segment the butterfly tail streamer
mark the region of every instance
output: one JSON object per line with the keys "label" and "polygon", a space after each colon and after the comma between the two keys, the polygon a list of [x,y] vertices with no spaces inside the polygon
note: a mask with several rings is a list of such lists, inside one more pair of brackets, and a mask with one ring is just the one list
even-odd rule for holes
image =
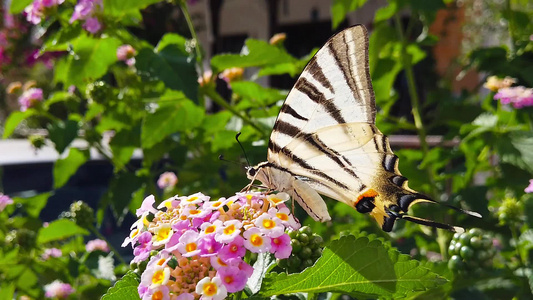
{"label": "butterfly tail streamer", "polygon": [[454,232],[461,233],[465,232],[464,228],[447,224],[437,222],[404,214],[400,214],[398,218],[418,224],[447,230]]}

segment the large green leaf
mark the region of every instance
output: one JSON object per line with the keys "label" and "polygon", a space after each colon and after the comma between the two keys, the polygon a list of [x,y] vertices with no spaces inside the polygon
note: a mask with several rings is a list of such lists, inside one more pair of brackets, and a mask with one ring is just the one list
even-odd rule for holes
{"label": "large green leaf", "polygon": [[195,60],[176,43],[169,43],[168,39],[162,41],[166,46],[158,48],[159,52],[148,48],[141,49],[136,57],[136,67],[142,76],[147,76],[153,79],[161,80],[169,88],[175,90],[182,91],[189,99],[196,100],[198,92],[198,84],[197,80],[198,76],[195,67]]}
{"label": "large green leaf", "polygon": [[23,112],[19,111],[11,113],[6,120],[3,135],[3,139],[7,138],[12,135],[15,130],[20,123],[31,116],[36,114],[36,111],[32,109],[29,109]]}
{"label": "large green leaf", "polygon": [[11,6],[10,4],[9,12],[12,14],[17,14],[21,12],[29,5],[34,1],[32,0],[17,0],[15,1],[11,1]]}
{"label": "large green leaf", "polygon": [[137,275],[131,271],[126,274],[123,278],[116,282],[114,286],[110,288],[104,296],[100,299],[105,300],[129,300],[140,299],[137,289],[139,284],[139,280]]}
{"label": "large green leaf", "polygon": [[163,102],[160,106],[153,114],[148,114],[143,121],[141,135],[141,144],[143,148],[150,148],[162,140],[167,136],[177,132],[181,132],[195,128],[201,124],[204,116],[204,111],[188,99],[182,98],[182,100]]}
{"label": "large green leaf", "polygon": [[79,227],[76,223],[70,220],[66,219],[60,219],[50,223],[47,227],[44,227],[39,230],[37,241],[39,244],[54,241],[62,240],[70,237],[76,235],[87,235],[90,233],[83,228]]}
{"label": "large green leaf", "polygon": [[516,166],[533,174],[533,132],[529,131],[514,131],[496,140],[496,147],[502,161]]}
{"label": "large green leaf", "polygon": [[79,127],[78,122],[73,120],[69,120],[65,121],[60,120],[52,123],[48,126],[49,138],[54,143],[56,151],[61,154],[71,143],[77,136]]}
{"label": "large green leaf", "polygon": [[231,85],[233,92],[249,100],[243,105],[243,101],[236,106],[240,109],[251,107],[259,107],[263,108],[285,98],[286,93],[280,91],[276,89],[262,87],[262,86],[254,82],[248,81],[240,81],[234,82]]}
{"label": "large green leaf", "polygon": [[30,197],[26,198],[21,198],[17,197],[13,198],[16,203],[18,203],[22,204],[25,211],[27,212],[29,216],[34,217],[38,217],[42,209],[46,206],[48,198],[51,196],[51,193],[43,193],[35,196]]}
{"label": "large green leaf", "polygon": [[62,82],[65,86],[74,85],[83,90],[86,83],[98,79],[106,73],[110,65],[117,61],[116,50],[121,45],[121,41],[112,37],[93,38],[86,35],[83,35],[72,41],[72,51],[69,56],[64,57],[56,63],[55,76],[55,81]]}
{"label": "large green leaf", "polygon": [[140,10],[154,3],[160,2],[160,0],[130,0],[126,1],[120,0],[102,0],[105,8],[104,13],[107,15],[115,17],[122,17],[131,12]]}
{"label": "large green leaf", "polygon": [[309,293],[332,292],[348,293],[359,298],[401,298],[414,292],[427,290],[443,284],[446,280],[422,266],[418,261],[414,260],[392,248],[386,247],[380,240],[369,237],[360,237],[348,236],[332,242],[329,246],[325,248],[322,257],[311,267],[298,274],[268,274],[263,281],[263,288],[258,295],[267,296],[305,292]]}
{"label": "large green leaf", "polygon": [[109,186],[108,192],[107,192],[102,201],[103,203],[110,204],[118,224],[122,223],[124,217],[128,211],[129,205],[137,190],[141,189],[144,179],[131,172],[120,172],[114,176]]}
{"label": "large green leaf", "polygon": [[368,0],[334,0],[331,8],[332,24],[333,29],[337,28],[339,24],[345,20],[346,14],[359,8],[365,4]]}
{"label": "large green leaf", "polygon": [[234,67],[257,67],[269,65],[276,65],[284,63],[291,63],[293,64],[298,62],[298,60],[290,55],[285,50],[272,45],[264,41],[252,39],[248,39],[245,43],[247,48],[247,54],[226,54],[218,55],[212,58],[211,63],[212,66],[215,71],[219,71]]}
{"label": "large green leaf", "polygon": [[69,154],[66,158],[57,160],[55,164],[53,169],[54,183],[54,188],[59,188],[66,184],[71,176],[75,174],[78,168],[86,162],[90,157],[89,151],[82,150],[75,148],[70,148]]}

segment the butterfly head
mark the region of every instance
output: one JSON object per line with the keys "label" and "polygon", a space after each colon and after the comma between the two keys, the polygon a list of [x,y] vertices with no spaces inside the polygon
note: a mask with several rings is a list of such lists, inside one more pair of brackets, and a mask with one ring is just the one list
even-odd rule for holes
{"label": "butterfly head", "polygon": [[250,166],[246,167],[247,172],[247,176],[250,180],[254,181],[257,180],[261,182],[267,186],[270,186],[270,178],[269,174],[270,164],[267,162],[263,162],[255,166]]}

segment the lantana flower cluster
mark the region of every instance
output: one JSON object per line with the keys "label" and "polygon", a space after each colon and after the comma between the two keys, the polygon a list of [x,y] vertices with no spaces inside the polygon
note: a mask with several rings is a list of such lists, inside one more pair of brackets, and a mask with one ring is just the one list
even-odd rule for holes
{"label": "lantana flower cluster", "polygon": [[137,211],[138,220],[132,226],[130,236],[126,238],[122,246],[132,245],[134,254],[133,264],[146,264],[138,290],[141,299],[224,299],[227,294],[242,291],[253,271],[247,260],[247,253],[273,253],[276,258],[282,259],[290,256],[292,249],[289,236],[286,231],[299,229],[300,225],[292,215],[284,202],[290,198],[286,193],[270,194],[255,192],[237,193],[229,198],[221,198],[213,202],[209,196],[199,193],[188,196],[175,196],[164,201],[157,208],[153,207],[155,200],[153,196],[148,196]]}
{"label": "lantana flower cluster", "polygon": [[501,79],[495,76],[490,76],[484,84],[484,87],[496,93],[494,96],[494,100],[499,100],[503,104],[509,104],[518,109],[529,106],[533,106],[533,88],[527,88],[523,86],[511,86],[518,81],[514,78],[508,77]]}

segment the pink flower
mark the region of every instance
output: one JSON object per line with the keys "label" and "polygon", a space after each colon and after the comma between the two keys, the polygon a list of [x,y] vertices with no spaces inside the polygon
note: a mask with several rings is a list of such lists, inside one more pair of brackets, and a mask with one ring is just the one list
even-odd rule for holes
{"label": "pink flower", "polygon": [[[134,56],[136,55],[136,50],[130,45],[126,44],[121,46],[117,49],[117,59],[120,61],[124,61],[128,66],[132,66],[135,62]],[[164,172],[160,177],[158,181],[158,186],[163,189],[169,186],[175,186],[178,180],[176,176],[173,172]],[[164,179],[163,183],[161,185],[160,182],[164,175],[169,177]],[[166,182],[169,185],[165,185]]]}
{"label": "pink flower", "polygon": [[21,111],[25,111],[29,108],[34,106],[38,103],[42,101],[43,101],[43,93],[42,89],[38,88],[30,88],[21,95],[18,100],[21,107]]}
{"label": "pink flower", "polygon": [[241,260],[239,264],[238,263],[238,268],[244,273],[247,278],[251,277],[254,271],[253,267],[248,264],[244,261]]}
{"label": "pink flower", "polygon": [[201,299],[205,299],[220,300],[225,299],[227,295],[227,291],[220,278],[216,277],[213,278],[205,277],[197,283],[195,290],[197,294],[201,295]]}
{"label": "pink flower", "polygon": [[64,299],[74,292],[70,284],[64,283],[58,280],[55,281],[45,286],[44,287],[45,293],[45,297],[50,298],[55,298]]}
{"label": "pink flower", "polygon": [[86,245],[86,251],[89,252],[95,251],[98,250],[105,252],[109,252],[109,248],[107,242],[103,240],[99,239],[93,239],[95,240],[88,241]]}
{"label": "pink flower", "polygon": [[[533,193],[533,179],[530,179],[530,183],[528,187],[526,187],[524,191],[527,193]],[[1,208],[0,210],[1,212]]]}
{"label": "pink flower", "polygon": [[52,257],[58,257],[62,256],[62,252],[60,249],[54,248],[47,248],[49,249],[45,249],[44,253],[40,256],[45,260],[47,260]]}
{"label": "pink flower", "polygon": [[292,247],[290,243],[290,239],[289,235],[285,233],[285,234],[282,235],[271,239],[271,247],[270,251],[275,253],[275,257],[279,259],[284,259],[289,257],[292,251]]}
{"label": "pink flower", "polygon": [[533,88],[526,88],[523,86],[518,86],[514,87],[503,88],[499,89],[497,94],[495,94],[494,99],[499,100],[503,104],[511,104],[515,108],[522,108],[528,106],[533,106]]}
{"label": "pink flower", "polygon": [[88,18],[82,26],[84,29],[93,34],[95,34],[100,31],[102,27],[98,19],[99,18],[93,17],[89,18]]}
{"label": "pink flower", "polygon": [[5,208],[6,206],[14,203],[12,199],[8,196],[1,193],[0,194],[0,212],[2,212]]}
{"label": "pink flower", "polygon": [[225,221],[223,226],[218,227],[216,233],[215,238],[218,242],[225,243],[229,243],[235,239],[240,233],[241,232],[240,228],[242,227],[242,223],[238,220],[228,220],[230,221]]}
{"label": "pink flower", "polygon": [[237,236],[233,241],[226,245],[220,250],[219,255],[224,261],[229,261],[236,258],[243,258],[246,252],[246,248],[244,248],[244,240],[241,236]]}
{"label": "pink flower", "polygon": [[198,233],[192,230],[189,230],[182,235],[179,240],[179,243],[177,244],[177,248],[180,253],[185,257],[189,257],[194,256],[199,254],[201,250],[198,247]]}
{"label": "pink flower", "polygon": [[47,9],[48,8],[56,6],[62,4],[65,0],[36,0],[24,9],[26,16],[27,21],[35,24],[39,24]]}
{"label": "pink flower", "polygon": [[230,266],[224,267],[219,268],[217,272],[217,276],[219,277],[229,293],[237,292],[241,290],[245,287],[248,277],[243,275],[241,271],[238,267]]}
{"label": "pink flower", "polygon": [[140,208],[136,210],[136,213],[137,217],[141,216],[143,213],[148,212],[149,212],[153,214],[157,213],[157,211],[153,206],[153,205],[155,202],[155,197],[152,195],[148,196],[143,200],[143,201]]}
{"label": "pink flower", "polygon": [[200,239],[198,243],[198,247],[200,250],[200,256],[203,257],[208,257],[213,256],[218,254],[223,245],[214,240],[214,235],[210,234],[212,235],[206,235],[201,238]]}
{"label": "pink flower", "polygon": [[141,244],[134,248],[134,253],[135,257],[134,257],[133,261],[137,263],[146,260],[149,256],[152,249],[152,234],[149,232],[144,232],[139,236],[138,241]]}
{"label": "pink flower", "polygon": [[270,251],[271,243],[270,238],[264,235],[259,228],[253,227],[245,231],[243,235],[245,239],[244,244],[245,247],[252,252],[257,253],[262,253]]}
{"label": "pink flower", "polygon": [[269,236],[270,237],[275,237],[279,236],[283,234],[285,229],[283,225],[282,226],[282,222],[279,218],[270,216],[270,215],[265,213],[260,216],[256,219],[255,223],[254,223],[256,227],[260,229],[262,233]]}
{"label": "pink flower", "polygon": [[168,300],[170,299],[169,288],[165,285],[160,285],[153,289],[148,290],[148,292],[144,294],[143,299],[151,299]]}
{"label": "pink flower", "polygon": [[103,9],[103,1],[101,0],[80,0],[76,5],[74,9],[74,12],[70,20],[70,24],[77,20],[84,20],[88,18],[95,13],[102,9]]}

